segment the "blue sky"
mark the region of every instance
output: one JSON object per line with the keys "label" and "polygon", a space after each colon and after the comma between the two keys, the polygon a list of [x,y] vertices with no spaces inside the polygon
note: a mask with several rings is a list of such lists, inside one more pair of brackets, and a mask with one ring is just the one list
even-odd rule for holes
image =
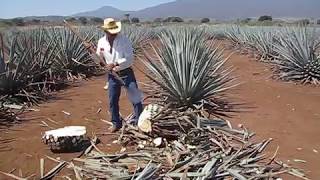
{"label": "blue sky", "polygon": [[115,7],[122,10],[137,10],[156,5],[163,3],[174,1],[175,0],[0,0],[0,18],[10,18],[24,16],[32,16],[55,15],[69,15],[84,11],[93,10],[107,5]]}

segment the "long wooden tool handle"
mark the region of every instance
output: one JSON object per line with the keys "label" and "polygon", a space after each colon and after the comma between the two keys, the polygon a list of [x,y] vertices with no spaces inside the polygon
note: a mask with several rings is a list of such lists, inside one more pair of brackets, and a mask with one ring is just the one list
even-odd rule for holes
{"label": "long wooden tool handle", "polygon": [[65,20],[63,20],[65,24],[78,38],[83,42],[88,42],[86,40],[82,38],[80,34],[77,32],[79,31],[77,31]]}
{"label": "long wooden tool handle", "polygon": [[[84,40],[81,36],[65,19],[64,21],[65,25],[80,39],[83,43],[90,43],[85,40],[85,38]],[[95,63],[99,64],[102,62],[104,63],[104,59],[97,55],[96,54],[90,47],[91,54],[92,53],[94,55],[94,59],[96,58],[100,61],[97,63],[97,62]],[[125,85],[125,83],[117,73],[108,71],[110,73],[117,79],[123,84],[121,85]]]}
{"label": "long wooden tool handle", "polygon": [[4,64],[5,62],[5,58],[4,60],[5,56],[4,53],[5,55],[5,49],[4,45],[3,36],[1,32],[0,33],[0,58],[2,58]]}
{"label": "long wooden tool handle", "polygon": [[[79,33],[79,32],[75,30],[72,26],[73,25],[70,25],[65,19],[64,21],[65,25],[80,39],[83,43],[91,43],[87,41],[83,38],[82,37]],[[101,62],[105,62],[104,61],[101,57],[97,56],[94,57],[97,57],[99,59],[99,63]],[[90,50],[92,54],[95,54],[95,51],[94,53],[93,49],[90,48],[89,50]]]}

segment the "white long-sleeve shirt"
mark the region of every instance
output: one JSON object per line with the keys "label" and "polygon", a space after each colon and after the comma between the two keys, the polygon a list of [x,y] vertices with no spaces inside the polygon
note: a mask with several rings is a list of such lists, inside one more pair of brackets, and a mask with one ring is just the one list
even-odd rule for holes
{"label": "white long-sleeve shirt", "polygon": [[102,37],[98,42],[96,54],[100,56],[102,55],[104,58],[107,64],[115,63],[119,63],[120,70],[123,70],[130,67],[133,63],[133,50],[131,41],[126,37],[120,33],[121,34],[118,34],[114,40],[112,49],[112,53],[110,53],[110,49],[111,47],[109,42],[106,36]]}

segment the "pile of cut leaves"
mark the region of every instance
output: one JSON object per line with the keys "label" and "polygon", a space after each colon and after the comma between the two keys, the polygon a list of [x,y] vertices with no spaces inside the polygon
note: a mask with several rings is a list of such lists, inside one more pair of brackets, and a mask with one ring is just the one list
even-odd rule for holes
{"label": "pile of cut leaves", "polygon": [[[189,111],[180,120],[181,127],[171,131],[167,128],[163,128],[160,134],[156,127],[152,127],[152,131],[148,133],[144,133],[136,127],[127,124],[123,128],[118,140],[123,146],[130,145],[131,152],[124,151],[118,154],[107,154],[96,147],[97,137],[91,141],[91,146],[86,149],[83,157],[74,159],[70,162],[61,161],[56,160],[60,164],[51,172],[56,174],[61,167],[65,167],[73,170],[74,176],[78,179],[183,179],[195,179],[199,180],[210,179],[236,179],[240,180],[255,179],[275,179],[279,178],[284,174],[288,174],[303,179],[307,179],[302,171],[289,166],[276,159],[278,149],[269,156],[264,151],[272,139],[267,139],[260,142],[254,142],[251,138],[255,135],[242,126],[234,129],[228,121],[217,119],[210,119],[200,118],[192,119]],[[163,123],[174,124],[173,121],[178,121],[169,117],[173,115],[171,113],[161,117]],[[170,136],[164,137],[158,135],[164,133],[179,134],[179,136]],[[189,128],[186,133],[181,130]]]}

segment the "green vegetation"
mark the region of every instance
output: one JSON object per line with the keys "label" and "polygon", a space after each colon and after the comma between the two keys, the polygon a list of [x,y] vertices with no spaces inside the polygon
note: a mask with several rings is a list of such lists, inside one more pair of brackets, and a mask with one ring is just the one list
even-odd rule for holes
{"label": "green vegetation", "polygon": [[77,19],[73,17],[68,17],[70,18],[66,18],[66,21],[70,22],[74,22],[78,20]]}
{"label": "green vegetation", "polygon": [[155,24],[156,23],[160,23],[163,22],[163,19],[161,18],[158,18],[154,19]]}
{"label": "green vegetation", "polygon": [[[57,27],[55,28],[30,28],[22,30],[10,31],[5,33],[4,41],[0,46],[0,92],[1,103],[22,103],[27,102],[33,104],[43,100],[51,94],[51,92],[60,88],[75,80],[94,75],[101,71],[91,58],[86,49],[83,45],[81,40],[73,33],[65,28]],[[147,45],[149,40],[153,37],[151,33],[145,29],[132,28],[124,26],[123,32],[130,38],[133,43],[134,51],[136,55],[141,54],[143,48]],[[97,28],[91,27],[79,27],[78,30],[81,35],[89,41],[96,43],[99,38],[103,36],[103,32]]]}
{"label": "green vegetation", "polygon": [[202,20],[201,18],[201,23],[209,23],[210,21],[210,19],[208,18],[203,18]]}
{"label": "green vegetation", "polygon": [[272,21],[272,19],[273,21],[272,16],[264,15],[265,16],[260,16],[258,20],[259,21]]}
{"label": "green vegetation", "polygon": [[52,39],[49,39],[49,35],[46,30],[40,29],[42,30],[32,30],[25,32],[20,32],[18,35],[14,36],[10,43],[8,57],[5,61],[7,62],[4,71],[0,76],[0,94],[4,95],[8,95],[8,99],[15,102],[24,101],[29,101],[32,103],[42,100],[51,85],[56,83],[49,80],[52,78],[52,72],[50,68],[53,59],[55,55],[56,45]]}
{"label": "green vegetation", "polygon": [[[224,111],[220,94],[231,87],[233,79],[229,75],[230,71],[224,68],[224,60],[220,48],[211,40],[228,38],[236,49],[243,53],[249,53],[259,60],[269,63],[274,67],[275,73],[279,78],[288,81],[300,82],[304,84],[320,84],[320,48],[319,29],[308,27],[293,27],[289,28],[279,27],[255,27],[247,26],[209,25],[196,27],[184,24],[179,27],[175,25],[152,28],[123,25],[123,33],[129,37],[132,42],[135,56],[144,60],[143,54],[148,58],[144,63],[151,72],[146,75],[153,80],[156,93],[160,93],[164,104],[173,102],[173,106],[190,108],[203,107],[213,113]],[[0,85],[1,103],[37,103],[45,99],[54,91],[75,80],[94,75],[101,71],[91,58],[79,38],[67,29],[59,27],[51,28],[17,28],[4,32],[4,40],[0,47]],[[104,33],[96,27],[81,26],[77,29],[84,38],[95,44]],[[177,17],[172,17],[164,21],[176,22]],[[155,52],[152,56],[146,53],[153,47]],[[157,39],[153,45],[149,43],[151,39]],[[90,19],[97,23],[100,19]],[[156,56],[159,61],[153,61]],[[68,19],[73,22],[76,19]],[[1,112],[4,107],[0,106]]]}
{"label": "green vegetation", "polygon": [[140,19],[135,17],[131,19],[131,22],[134,23],[139,23],[140,21]]}
{"label": "green vegetation", "polygon": [[303,19],[296,22],[298,23],[296,24],[303,25],[305,26],[310,24],[310,20],[308,19]]}
{"label": "green vegetation", "polygon": [[128,26],[124,26],[122,33],[126,35],[130,40],[132,43],[132,44],[134,51],[134,55],[138,57],[143,54],[143,49],[147,47],[148,45],[148,44],[153,37],[153,36],[152,32],[148,29],[144,28],[140,28]]}
{"label": "green vegetation", "polygon": [[232,79],[229,75],[230,71],[223,66],[225,62],[223,58],[222,51],[213,43],[208,43],[204,31],[192,28],[175,28],[170,30],[166,30],[160,33],[159,38],[161,42],[161,48],[155,48],[155,57],[159,57],[156,60],[152,58],[147,54],[147,59],[144,63],[151,73],[146,74],[156,85],[152,84],[153,94],[159,95],[163,104],[170,104],[175,107],[182,107],[195,109],[200,107],[206,109],[209,113],[217,114],[220,109],[221,111],[219,96],[223,92],[232,87]]}
{"label": "green vegetation", "polygon": [[[10,32],[6,33],[4,45],[1,51],[1,60],[2,64],[1,69],[3,73],[0,76],[0,88],[1,100],[4,101],[19,103],[25,102],[36,103],[42,100],[49,95],[51,91],[61,88],[60,86],[73,80],[79,76],[89,76],[95,73],[96,67],[79,39],[67,29],[55,28],[37,28],[14,32]],[[3,61],[6,64],[3,66]]]}
{"label": "green vegetation", "polygon": [[24,26],[25,24],[24,20],[21,18],[14,18],[13,20],[12,18],[12,23],[17,26]]}
{"label": "green vegetation", "polygon": [[162,22],[171,22],[180,23],[185,21],[181,18],[179,17],[178,17],[169,17],[163,20],[165,21]]}
{"label": "green vegetation", "polygon": [[242,51],[245,50],[255,54],[257,59],[271,63],[276,69],[276,73],[280,79],[288,81],[296,81],[305,84],[311,84],[320,85],[320,47],[319,30],[317,33],[316,29],[304,26],[304,27],[279,28],[271,27],[266,28],[256,27],[230,27],[226,29],[226,36],[233,44],[236,47]]}
{"label": "green vegetation", "polygon": [[82,23],[80,24],[85,25],[89,22],[88,21],[86,17],[79,17],[79,19],[78,20]]}
{"label": "green vegetation", "polygon": [[101,18],[97,17],[93,17],[92,19],[91,17],[91,22],[98,24],[102,24],[104,20]]}
{"label": "green vegetation", "polygon": [[275,52],[280,56],[274,60],[279,69],[278,73],[280,78],[287,80],[299,81],[304,84],[309,83],[320,85],[320,42],[318,37],[315,31],[309,31],[306,27],[302,27],[298,28],[287,29],[282,31],[277,41],[278,42],[274,44],[275,48]]}

